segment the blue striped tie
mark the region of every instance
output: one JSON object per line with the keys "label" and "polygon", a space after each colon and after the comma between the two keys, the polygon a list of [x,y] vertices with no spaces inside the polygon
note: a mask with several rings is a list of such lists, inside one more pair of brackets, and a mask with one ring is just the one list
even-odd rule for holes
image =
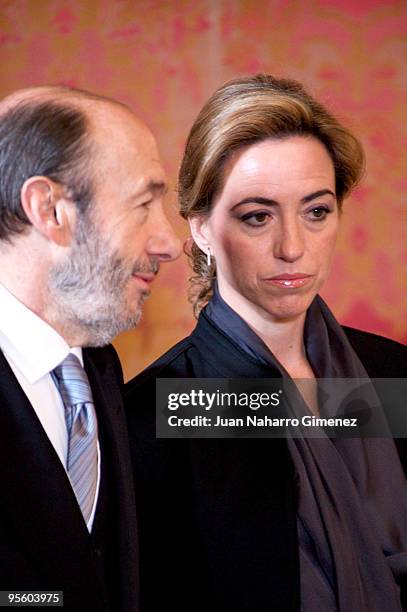
{"label": "blue striped tie", "polygon": [[62,363],[53,370],[54,375],[65,409],[65,417],[68,435],[68,443],[66,468],[74,491],[86,523],[88,523],[91,514],[97,486],[97,420],[91,391],[87,375],[78,358],[70,352]]}

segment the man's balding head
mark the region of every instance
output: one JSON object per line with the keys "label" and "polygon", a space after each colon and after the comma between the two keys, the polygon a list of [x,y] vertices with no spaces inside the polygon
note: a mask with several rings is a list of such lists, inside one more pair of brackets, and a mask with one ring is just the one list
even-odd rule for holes
{"label": "man's balding head", "polygon": [[0,240],[10,240],[13,235],[25,233],[30,223],[21,205],[21,190],[25,181],[33,176],[44,176],[64,186],[76,204],[79,212],[83,212],[90,203],[92,194],[92,172],[90,168],[90,161],[92,154],[93,140],[90,135],[95,127],[94,116],[109,107],[119,109],[126,113],[130,112],[125,105],[105,97],[81,90],[60,86],[40,86],[17,91],[0,101]]}
{"label": "man's balding head", "polygon": [[45,85],[21,89],[10,94],[0,101],[0,117],[5,112],[21,104],[34,104],[44,102],[61,102],[66,104],[76,106],[85,110],[93,103],[97,102],[111,104],[119,106],[123,108],[129,108],[120,102],[111,98],[80,89],[59,85],[51,86]]}

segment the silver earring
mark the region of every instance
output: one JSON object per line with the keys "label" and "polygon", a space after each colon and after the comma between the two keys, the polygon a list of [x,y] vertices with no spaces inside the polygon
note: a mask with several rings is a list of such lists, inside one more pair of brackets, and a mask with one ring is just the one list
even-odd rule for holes
{"label": "silver earring", "polygon": [[211,265],[211,251],[209,245],[207,248],[207,266],[210,267]]}

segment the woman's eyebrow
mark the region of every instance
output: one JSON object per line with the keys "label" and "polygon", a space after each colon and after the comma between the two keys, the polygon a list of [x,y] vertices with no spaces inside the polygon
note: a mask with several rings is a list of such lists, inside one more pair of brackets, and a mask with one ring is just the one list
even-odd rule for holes
{"label": "woman's eyebrow", "polygon": [[278,205],[278,202],[270,198],[266,198],[261,196],[250,196],[241,200],[236,204],[234,205],[232,209],[244,204],[248,204],[252,203],[270,206],[274,206]]}
{"label": "woman's eyebrow", "polygon": [[[279,205],[278,201],[268,198],[261,196],[250,196],[241,200],[233,206],[232,210],[241,205],[246,204],[257,204],[269,206],[275,206]],[[322,189],[312,193],[305,196],[301,199],[301,203],[307,203],[315,199],[324,195],[332,195],[335,199],[336,197],[335,193],[329,189]]]}
{"label": "woman's eyebrow", "polygon": [[322,189],[303,197],[301,200],[302,203],[307,203],[313,200],[314,199],[324,195],[331,195],[335,198],[337,197],[336,196],[334,192],[333,192],[329,189]]}

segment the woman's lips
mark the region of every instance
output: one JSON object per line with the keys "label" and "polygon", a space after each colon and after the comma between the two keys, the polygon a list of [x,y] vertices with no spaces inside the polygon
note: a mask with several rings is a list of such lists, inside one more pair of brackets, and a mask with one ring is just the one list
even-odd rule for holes
{"label": "woman's lips", "polygon": [[308,283],[312,277],[312,275],[305,274],[301,273],[296,273],[292,274],[284,274],[280,275],[270,278],[265,279],[267,283],[276,286],[283,288],[289,289],[293,289],[302,287]]}

